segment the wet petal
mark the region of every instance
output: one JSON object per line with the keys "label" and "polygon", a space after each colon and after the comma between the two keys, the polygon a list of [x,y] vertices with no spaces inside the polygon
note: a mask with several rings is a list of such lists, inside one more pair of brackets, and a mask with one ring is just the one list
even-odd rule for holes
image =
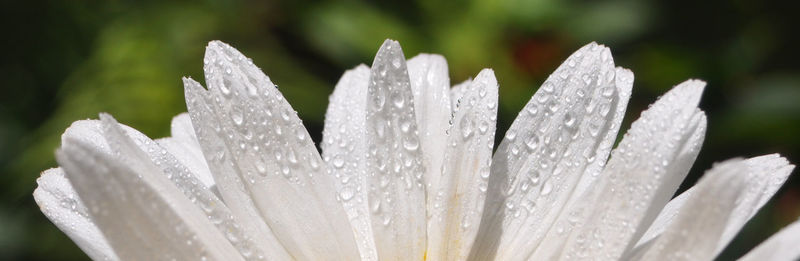
{"label": "wet petal", "polygon": [[243,192],[247,194],[234,196],[231,200],[249,195],[253,204],[278,240],[294,258],[304,260],[333,259],[354,259],[359,257],[352,229],[342,206],[338,201],[333,177],[324,165],[310,137],[294,111],[266,75],[235,49],[220,42],[211,42],[207,49],[205,61],[206,80],[210,88],[205,104],[209,106],[211,114],[198,113],[197,122],[193,116],[193,124],[211,124],[211,126],[194,126],[204,133],[197,133],[210,166],[218,164],[217,168],[230,168],[223,171],[211,171],[220,176],[237,176],[240,186],[228,188],[236,191],[220,192],[228,203],[227,195]]}
{"label": "wet petal", "polygon": [[212,109],[212,105],[206,101],[211,99],[201,85],[193,80],[184,78],[184,84],[188,109],[190,113],[197,136],[209,166],[219,193],[226,206],[230,209],[233,217],[242,226],[261,238],[259,241],[267,243],[262,246],[268,256],[278,260],[290,259],[291,257],[262,218],[256,207],[253,200],[245,187],[246,185],[240,177],[239,171],[230,158],[228,150],[221,134],[216,132],[216,128],[222,129],[217,123],[217,116]]}
{"label": "wet petal", "polygon": [[453,86],[450,90],[450,103],[451,113],[455,111],[457,108],[457,104],[463,95],[465,88],[471,84],[472,79],[469,79],[464,81]]}
{"label": "wet petal", "polygon": [[699,181],[693,194],[689,196],[683,208],[690,211],[680,211],[674,220],[641,256],[641,260],[653,260],[657,259],[676,260],[713,260],[718,243],[725,229],[725,222],[719,222],[724,220],[729,219],[747,181],[745,177],[748,168],[742,160],[734,159],[716,165]]}
{"label": "wet petal", "polygon": [[339,198],[346,211],[351,224],[353,226],[355,238],[358,245],[362,260],[377,260],[377,256],[371,224],[366,191],[366,181],[365,156],[367,152],[365,134],[367,90],[369,80],[370,70],[366,65],[361,65],[344,73],[330,98],[330,102],[326,114],[322,145],[323,159],[339,181],[335,182]]}
{"label": "wet petal", "polygon": [[67,138],[62,147],[57,153],[57,158],[77,192],[86,205],[92,218],[121,259],[144,260],[167,259],[198,259],[207,258],[211,260],[243,260],[240,255],[218,230],[205,218],[204,214],[187,199],[163,176],[151,165],[126,166],[118,159],[91,144],[87,144],[81,140]]}
{"label": "wet petal", "polygon": [[94,223],[91,218],[88,210],[79,197],[65,176],[64,171],[60,168],[47,169],[42,173],[41,177],[37,179],[38,186],[34,192],[34,198],[44,214],[63,232],[72,239],[81,250],[94,260],[119,260],[111,247],[101,232]]}
{"label": "wet petal", "polygon": [[[597,184],[588,190],[564,213],[550,233],[547,246],[538,250],[536,258],[545,258],[562,255],[563,258],[597,257],[607,259],[618,259],[628,247],[632,247],[632,239],[650,211],[662,208],[656,202],[662,193],[671,189],[672,185],[679,184],[694,159],[692,150],[699,147],[693,138],[704,131],[705,116],[697,107],[704,84],[703,82],[690,80],[675,87],[656,102],[635,122],[613,153]],[[565,244],[563,250],[559,244]]]}
{"label": "wet petal", "polygon": [[414,100],[402,50],[396,41],[386,40],[376,55],[372,66],[368,90],[366,122],[367,157],[366,161],[368,198],[374,235],[379,259],[384,260],[423,260],[426,243],[426,216],[424,176],[424,170],[416,120]]}
{"label": "wet petal", "polygon": [[786,181],[793,170],[795,166],[790,164],[786,159],[777,154],[771,154],[763,156],[752,158],[745,161],[748,171],[746,174],[746,182],[743,194],[737,202],[731,217],[727,220],[725,229],[718,243],[716,254],[722,251],[739,232],[750,219],[761,209]]}
{"label": "wet petal", "polygon": [[125,156],[121,160],[131,167],[141,165],[154,166],[159,169],[151,172],[160,172],[179,189],[188,200],[196,205],[214,225],[239,252],[247,260],[256,260],[271,256],[266,255],[267,251],[263,246],[271,244],[267,238],[254,234],[252,229],[240,225],[235,219],[225,204],[210,190],[185,166],[164,148],[136,130],[118,123],[110,115],[102,114],[100,116],[106,139],[109,143],[110,147],[114,153]]}
{"label": "wet petal", "polygon": [[[736,202],[735,207],[730,217],[726,222],[721,222],[726,224],[724,232],[718,241],[717,249],[715,255],[722,251],[738,232],[777,191],[786,180],[794,167],[784,158],[776,154],[772,154],[748,159],[744,161],[747,171],[745,175],[746,181],[743,193]],[[693,187],[669,202],[637,244],[633,252],[642,252],[642,248],[648,248],[654,239],[661,234],[683,208],[682,207],[686,200],[697,189]]]}
{"label": "wet petal", "polygon": [[634,247],[641,237],[645,233],[674,194],[685,178],[699,153],[704,139],[707,122],[704,113],[700,112],[693,121],[700,121],[694,127],[694,132],[686,140],[682,142],[684,145],[673,159],[665,159],[672,162],[671,167],[655,192],[646,212],[629,243],[627,251]]}
{"label": "wet petal", "polygon": [[487,189],[496,124],[498,89],[497,81],[492,70],[484,69],[466,89],[458,109],[454,113],[452,126],[446,139],[448,145],[444,157],[444,166],[439,169],[441,174],[434,172],[442,177],[440,187],[429,194],[431,202],[428,230],[428,250],[425,257],[434,260],[466,260],[478,230]]}
{"label": "wet petal", "polygon": [[628,251],[624,256],[632,256],[648,248],[655,238],[660,235],[678,214],[680,210],[686,202],[690,195],[694,193],[695,188],[693,186],[668,202],[647,230],[647,231],[643,233],[635,247]]}
{"label": "wet petal", "polygon": [[[447,140],[446,132],[449,127],[448,121],[451,115],[449,87],[450,85],[446,60],[441,55],[427,54],[420,54],[407,61],[410,84],[414,97],[415,114],[417,123],[423,163],[426,172],[425,176],[428,194],[439,188],[440,171],[444,157],[445,144]],[[428,207],[430,211],[432,200],[428,198]]]}
{"label": "wet petal", "polygon": [[182,165],[187,166],[205,186],[214,190],[214,181],[208,166],[202,153],[200,145],[197,139],[192,126],[190,117],[188,113],[181,113],[173,118],[171,124],[171,137],[156,140],[160,145],[166,149],[180,161]]}
{"label": "wet petal", "polygon": [[[629,95],[632,77],[628,70],[615,69],[609,49],[592,43],[575,52],[549,77],[517,117],[494,155],[484,216],[472,257],[478,259],[525,260],[536,249],[570,197],[583,176],[592,176],[606,158],[618,130]],[[588,185],[591,179],[585,178]]]}

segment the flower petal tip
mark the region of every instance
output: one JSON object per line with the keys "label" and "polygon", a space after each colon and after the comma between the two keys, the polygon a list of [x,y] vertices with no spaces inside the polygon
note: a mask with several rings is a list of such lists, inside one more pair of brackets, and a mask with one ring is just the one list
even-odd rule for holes
{"label": "flower petal tip", "polygon": [[219,40],[212,40],[211,42],[210,40],[206,48],[207,50],[211,49],[215,49],[220,48],[230,47],[231,46]]}
{"label": "flower petal tip", "polygon": [[475,78],[475,81],[481,81],[485,83],[485,84],[498,85],[498,83],[493,69],[489,68],[483,68]]}
{"label": "flower petal tip", "polygon": [[205,91],[205,89],[200,83],[193,79],[188,77],[183,77],[183,82],[186,94],[187,93],[192,92],[196,93],[198,92]]}
{"label": "flower petal tip", "polygon": [[401,46],[400,46],[399,42],[391,39],[386,39],[383,43],[379,49],[377,54],[376,57],[381,56],[382,53],[388,52],[394,49],[401,50]]}
{"label": "flower petal tip", "polygon": [[100,120],[105,122],[109,121],[116,122],[116,121],[109,113],[105,112],[102,112],[98,114],[98,116]]}
{"label": "flower petal tip", "polygon": [[398,41],[393,39],[388,38],[386,39],[385,39],[381,47],[381,48],[387,45],[391,45],[394,44],[399,45],[399,43]]}
{"label": "flower petal tip", "polygon": [[688,109],[689,108],[696,108],[699,103],[706,84],[705,82],[700,80],[691,79],[683,82],[675,86],[665,94],[655,103],[672,104],[671,107]]}

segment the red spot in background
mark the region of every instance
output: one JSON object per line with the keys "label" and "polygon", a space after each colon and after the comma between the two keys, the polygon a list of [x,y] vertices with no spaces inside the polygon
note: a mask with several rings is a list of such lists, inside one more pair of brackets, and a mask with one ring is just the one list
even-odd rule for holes
{"label": "red spot in background", "polygon": [[512,52],[512,59],[516,67],[521,71],[532,76],[537,77],[544,75],[549,75],[563,58],[563,50],[562,43],[554,37],[527,36],[524,38],[519,38],[513,41]]}

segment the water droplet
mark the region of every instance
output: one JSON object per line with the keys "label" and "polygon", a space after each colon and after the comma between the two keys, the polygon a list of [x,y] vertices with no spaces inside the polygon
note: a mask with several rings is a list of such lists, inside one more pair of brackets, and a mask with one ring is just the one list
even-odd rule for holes
{"label": "water droplet", "polygon": [[460,130],[462,134],[462,138],[466,140],[467,139],[473,134],[474,124],[474,122],[468,117],[463,117],[459,123]]}
{"label": "water droplet", "polygon": [[550,101],[548,104],[547,108],[553,113],[557,112],[559,109],[559,104],[555,101]]}
{"label": "water droplet", "polygon": [[222,84],[218,86],[220,91],[223,95],[228,96],[231,92],[231,88],[233,85],[233,84],[230,79],[229,80],[227,76],[224,76],[223,79]]}
{"label": "water droplet", "polygon": [[257,170],[261,175],[265,175],[267,172],[267,167],[265,163],[260,159],[258,159],[255,161],[255,165]]}
{"label": "water droplet", "polygon": [[289,178],[291,177],[291,174],[290,169],[288,165],[285,165],[281,166],[281,173],[282,173],[284,177]]}
{"label": "water droplet", "polygon": [[74,210],[77,208],[77,202],[74,198],[70,197],[66,198],[65,197],[62,201],[61,199],[61,205],[62,207],[67,209]]}
{"label": "water droplet", "polygon": [[520,190],[523,192],[527,192],[531,185],[531,181],[528,179],[524,179],[520,184]]}
{"label": "water droplet", "polygon": [[488,129],[489,125],[489,124],[486,120],[482,120],[479,125],[479,130],[481,134],[485,134]]}
{"label": "water droplet", "polygon": [[371,98],[372,104],[374,110],[378,111],[382,109],[385,103],[385,97],[383,92],[379,90],[374,90]]}
{"label": "water droplet", "polygon": [[581,77],[584,83],[588,85],[592,82],[592,79],[590,75],[588,74],[583,74]]}
{"label": "water droplet", "polygon": [[540,180],[540,177],[541,175],[539,171],[535,171],[535,170],[528,174],[528,176],[533,184],[538,184]]}
{"label": "water droplet", "polygon": [[391,94],[392,103],[398,108],[403,108],[405,104],[405,98],[400,91],[393,91]]}
{"label": "water droplet", "polygon": [[281,110],[281,116],[284,121],[289,121],[291,119],[290,116],[290,110],[292,110],[288,108],[284,110]]}
{"label": "water droplet", "polygon": [[376,133],[379,138],[383,138],[385,134],[385,128],[384,123],[380,122],[376,122],[373,125]]}
{"label": "water droplet", "polygon": [[604,117],[607,116],[610,111],[610,105],[605,103],[600,105],[600,115]]}
{"label": "water droplet", "polygon": [[401,65],[401,61],[399,57],[395,57],[392,61],[392,65],[396,68],[400,68],[402,64]]}
{"label": "water droplet", "polygon": [[344,201],[348,201],[354,197],[355,193],[355,191],[352,186],[345,186],[340,192],[339,194],[340,198]]}
{"label": "water droplet", "polygon": [[404,140],[403,145],[406,150],[410,151],[414,151],[418,149],[420,144],[418,139],[413,137],[406,137]]}
{"label": "water droplet", "polygon": [[400,124],[400,128],[403,133],[407,133],[410,129],[411,123],[410,121],[405,121]]}
{"label": "water droplet", "polygon": [[513,130],[508,130],[506,133],[505,137],[510,141],[513,141],[516,137],[516,132]]}
{"label": "water droplet", "polygon": [[335,155],[332,161],[332,164],[337,168],[341,168],[343,167],[345,162],[341,156],[342,155],[336,154],[338,155]]}
{"label": "water droplet", "polygon": [[544,83],[541,88],[545,91],[545,92],[550,93],[554,91],[554,86],[552,82],[548,81]]}
{"label": "water droplet", "polygon": [[290,148],[287,156],[287,160],[292,164],[296,164],[298,162],[295,150]]}
{"label": "water droplet", "polygon": [[235,105],[231,107],[231,109],[230,116],[235,125],[239,126],[243,124],[244,120],[244,117],[243,112],[241,107]]}
{"label": "water droplet", "polygon": [[569,128],[573,127],[576,121],[575,117],[571,114],[573,113],[566,113],[566,115],[564,117],[564,122],[565,126]]}
{"label": "water droplet", "polygon": [[526,111],[532,116],[538,113],[538,107],[532,104],[530,104],[526,107]]}
{"label": "water droplet", "polygon": [[[512,201],[508,201],[505,203],[505,207],[509,210],[513,210],[516,207],[514,203]],[[506,195],[511,195],[510,193]]]}
{"label": "water droplet", "polygon": [[601,122],[595,121],[591,122],[590,122],[588,127],[589,132],[592,137],[596,137],[599,133],[601,128]]}
{"label": "water droplet", "polygon": [[531,134],[531,135],[527,141],[525,142],[527,148],[531,151],[535,150],[538,147],[539,143],[539,138],[537,135]]}
{"label": "water droplet", "polygon": [[545,196],[551,193],[553,188],[552,183],[548,181],[546,182],[545,182],[540,193],[540,195]]}
{"label": "water droplet", "polygon": [[602,95],[605,97],[610,97],[614,94],[615,90],[614,87],[610,86],[609,86],[602,88]]}
{"label": "water droplet", "polygon": [[371,199],[370,202],[370,210],[371,210],[373,214],[379,214],[381,211],[381,201],[378,199]]}
{"label": "water droplet", "polygon": [[534,96],[538,102],[543,104],[544,103],[549,100],[550,96],[551,95],[545,94],[540,94],[538,93],[534,95]]}

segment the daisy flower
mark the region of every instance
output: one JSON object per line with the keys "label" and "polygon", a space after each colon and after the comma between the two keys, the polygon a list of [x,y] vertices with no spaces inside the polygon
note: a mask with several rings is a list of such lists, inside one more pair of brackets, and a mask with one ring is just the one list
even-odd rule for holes
{"label": "daisy flower", "polygon": [[[615,65],[609,49],[593,42],[579,49],[551,74],[519,114],[495,150],[494,146],[498,103],[498,82],[491,68],[482,70],[473,78],[451,87],[446,62],[440,55],[422,54],[406,60],[398,42],[387,40],[380,48],[371,67],[360,65],[344,73],[329,100],[320,153],[293,109],[272,82],[252,61],[222,41],[209,43],[203,64],[207,89],[193,79],[183,78],[188,112],[173,118],[171,137],[154,140],[102,113],[99,120],[79,120],[66,130],[56,156],[60,167],[45,170],[33,195],[44,214],[94,260],[632,260],[712,260],[786,180],[794,166],[778,155],[726,160],[713,166],[694,187],[672,198],[700,151],[706,131],[706,115],[697,107],[705,82],[691,79],[675,86],[644,111],[614,148],[634,80],[633,72]],[[746,255],[743,260],[787,260],[800,257],[800,226],[796,221]]]}

